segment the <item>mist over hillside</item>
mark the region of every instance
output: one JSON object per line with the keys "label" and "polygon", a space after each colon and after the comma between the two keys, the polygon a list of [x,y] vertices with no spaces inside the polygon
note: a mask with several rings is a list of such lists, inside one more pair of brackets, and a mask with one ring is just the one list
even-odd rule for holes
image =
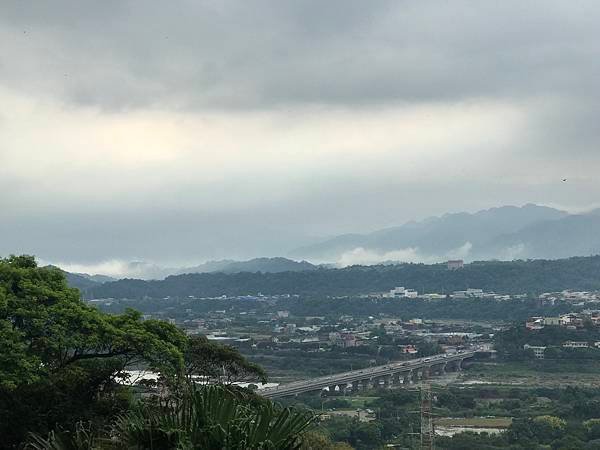
{"label": "mist over hillside", "polygon": [[[123,263],[122,271],[125,275],[118,278],[123,278],[149,280],[160,280],[170,276],[177,275],[204,273],[224,273],[229,274],[243,272],[256,273],[260,272],[269,273],[290,272],[314,270],[318,267],[306,261],[296,261],[280,257],[273,258],[257,258],[246,261],[235,261],[231,260],[211,261],[196,266],[179,268],[164,268],[155,264],[139,262]],[[85,289],[95,285],[118,280],[116,278],[104,275],[91,275],[84,273],[73,273],[65,271],[68,280],[71,285],[80,289]]]}
{"label": "mist over hillside", "polygon": [[342,266],[354,264],[373,264],[385,261],[418,262],[435,263],[458,257],[467,261],[497,259],[503,260],[544,258],[553,259],[574,256],[585,256],[600,253],[600,215],[597,210],[585,214],[575,215],[549,207],[528,204],[521,207],[506,206],[484,210],[474,213],[452,213],[377,231],[367,234],[346,234],[290,251],[290,256],[315,261],[335,262]]}
{"label": "mist over hillside", "polygon": [[443,262],[450,259],[462,259],[466,261],[496,260],[509,261],[517,259],[555,259],[600,254],[600,209],[583,214],[573,214],[553,208],[531,204],[521,206],[505,206],[484,210],[474,213],[451,213],[380,230],[366,234],[347,234],[324,240],[319,243],[294,249],[288,253],[289,258],[279,257],[260,257],[243,261],[226,259],[179,267],[141,261],[128,262],[114,261],[100,264],[94,269],[88,269],[99,275],[90,275],[62,266],[74,281],[77,275],[82,278],[74,282],[76,286],[84,288],[94,284],[125,278],[149,280],[160,280],[172,275],[220,272],[224,273],[255,272],[276,273],[280,272],[313,270],[324,265],[328,267],[345,267],[357,264],[362,265],[392,264],[409,262],[430,264]]}

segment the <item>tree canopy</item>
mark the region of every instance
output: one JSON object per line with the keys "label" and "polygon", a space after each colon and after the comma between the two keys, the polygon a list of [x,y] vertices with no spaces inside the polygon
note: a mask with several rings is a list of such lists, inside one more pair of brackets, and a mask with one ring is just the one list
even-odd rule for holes
{"label": "tree canopy", "polygon": [[79,291],[68,286],[62,271],[51,267],[39,267],[32,256],[11,256],[0,260],[0,434],[6,448],[15,447],[31,430],[43,434],[56,427],[71,427],[80,421],[101,422],[129,408],[131,392],[117,381],[126,378],[125,368],[143,368],[157,371],[167,379],[181,377],[186,373],[214,376],[218,368],[224,371],[228,379],[239,378],[250,375],[264,379],[265,375],[262,369],[246,361],[236,350],[213,344],[204,338],[189,339],[177,326],[158,320],[143,320],[139,311],[127,310],[122,314],[106,314],[81,301]]}
{"label": "tree canopy", "polygon": [[369,266],[353,266],[340,269],[320,269],[296,272],[258,273],[243,272],[231,274],[219,273],[196,273],[170,276],[163,280],[152,280],[148,281],[127,279],[97,285],[84,290],[85,298],[126,298],[131,299],[175,297],[217,297],[225,294],[229,296],[256,294],[290,294],[326,296],[354,295],[377,291],[385,291],[400,285],[428,292],[446,293],[475,287],[499,293],[537,294],[547,291],[561,291],[565,289],[588,290],[600,290],[600,256],[551,260],[501,261],[474,262],[459,270],[447,270],[446,264],[404,264]]}

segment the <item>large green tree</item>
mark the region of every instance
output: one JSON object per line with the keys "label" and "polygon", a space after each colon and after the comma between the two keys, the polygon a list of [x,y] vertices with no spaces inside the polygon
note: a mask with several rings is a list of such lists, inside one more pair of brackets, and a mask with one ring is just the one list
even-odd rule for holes
{"label": "large green tree", "polygon": [[232,347],[211,342],[204,336],[191,336],[186,347],[185,356],[185,371],[187,376],[191,378],[197,376],[209,377],[213,379],[218,379],[224,382],[244,381],[249,379],[254,380],[258,379],[264,383],[267,377],[263,368],[256,364],[250,362],[241,355],[238,350]]}
{"label": "large green tree", "polygon": [[177,327],[161,321],[143,320],[138,312],[130,311],[120,315],[107,315],[84,303],[80,298],[79,291],[68,286],[62,272],[56,268],[38,267],[34,258],[29,256],[11,256],[0,260],[0,433],[5,447],[10,448],[22,440],[28,431],[42,432],[62,424],[72,425],[79,419],[91,420],[117,411],[127,403],[126,392],[116,382],[126,368],[131,365],[153,368],[168,376],[182,372],[187,338]]}

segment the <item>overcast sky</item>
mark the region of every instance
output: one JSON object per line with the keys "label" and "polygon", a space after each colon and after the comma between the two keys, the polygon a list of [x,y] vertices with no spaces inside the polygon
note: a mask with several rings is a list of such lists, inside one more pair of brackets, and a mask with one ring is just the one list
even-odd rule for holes
{"label": "overcast sky", "polygon": [[471,211],[504,204],[538,203],[579,210],[598,206],[600,189],[600,5],[599,1],[426,1],[301,0],[175,1],[1,1],[0,13],[0,255],[28,252],[50,262],[93,264],[108,260],[144,260],[171,264],[192,263],[215,258],[282,254],[317,237],[372,230],[450,211]]}

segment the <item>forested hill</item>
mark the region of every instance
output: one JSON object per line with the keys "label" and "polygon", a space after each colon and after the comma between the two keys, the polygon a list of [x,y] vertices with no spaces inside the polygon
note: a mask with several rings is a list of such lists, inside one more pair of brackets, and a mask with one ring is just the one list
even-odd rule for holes
{"label": "forested hill", "polygon": [[228,295],[259,294],[344,295],[350,295],[389,290],[395,286],[403,286],[425,292],[448,292],[469,288],[479,288],[500,293],[536,293],[566,289],[587,290],[600,290],[600,256],[552,260],[542,260],[501,262],[493,261],[472,263],[459,270],[451,271],[444,265],[407,264],[383,266],[355,266],[342,269],[322,269],[299,272],[263,273],[237,273],[233,274],[211,273],[171,276],[163,280],[149,281],[126,279],[90,287],[83,291],[85,298],[153,298],[194,296],[205,297]]}

